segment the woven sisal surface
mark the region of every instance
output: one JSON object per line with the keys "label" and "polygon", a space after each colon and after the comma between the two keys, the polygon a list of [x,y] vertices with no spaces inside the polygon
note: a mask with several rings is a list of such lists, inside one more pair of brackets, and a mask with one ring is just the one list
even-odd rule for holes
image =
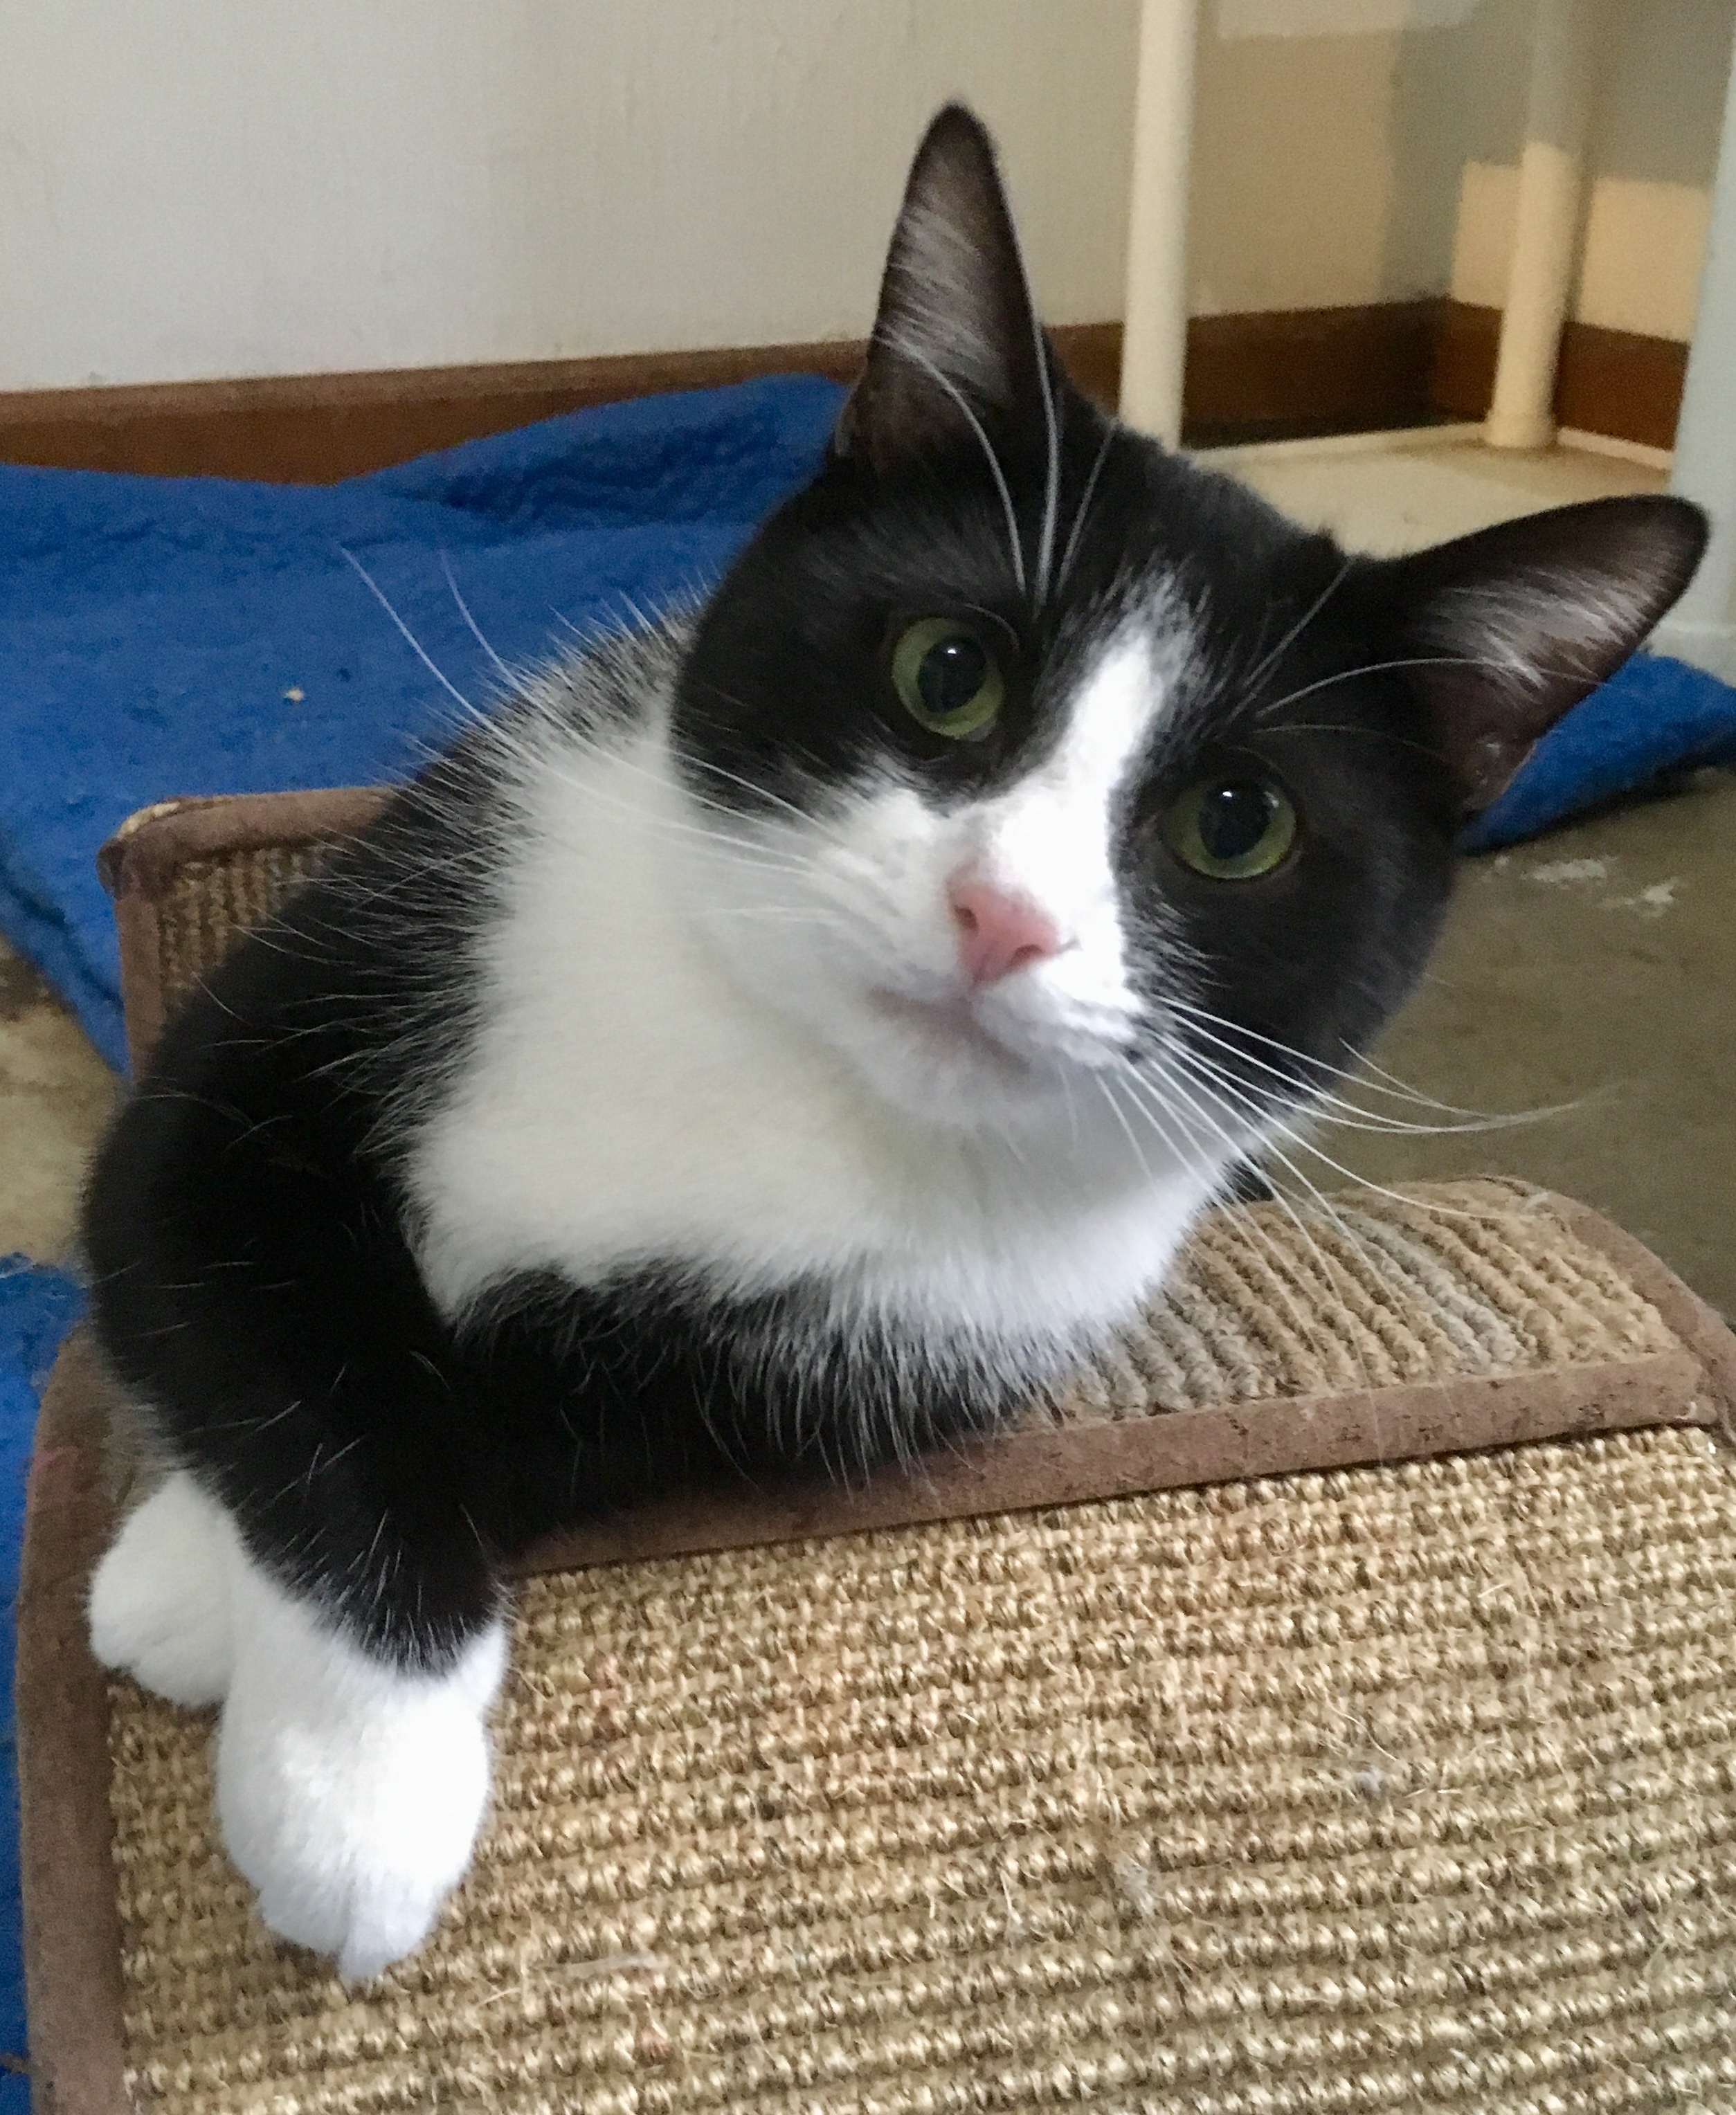
{"label": "woven sisal surface", "polygon": [[1736,1480],[1717,1441],[1687,1429],[1192,1493],[602,1571],[530,1585],[501,1720],[498,1805],[480,1865],[429,1951],[361,1998],[266,1938],[207,1830],[206,1728],[122,1686],[114,1695],[115,1807],[131,2082],[140,2104],[194,2115],[404,2110],[892,2115],[1068,2105],[1204,2115],[1457,2108],[1481,2115],[1736,2107]]}
{"label": "woven sisal surface", "polygon": [[1417,1188],[1408,1195],[1343,1195],[1298,1222],[1277,1204],[1211,1213],[1204,1222],[1162,1296],[1115,1353],[1085,1375],[1057,1406],[1070,1419],[1123,1419],[1251,1401],[1580,1365],[1669,1351],[1676,1341],[1657,1314],[1602,1254],[1571,1238],[1546,1199],[1494,1180]]}
{"label": "woven sisal surface", "polygon": [[193,860],[180,869],[157,906],[162,984],[170,1007],[228,950],[238,932],[260,924],[292,886],[307,877],[319,863],[320,847],[270,846],[251,850],[244,856]]}
{"label": "woven sisal surface", "polygon": [[142,1067],[172,1008],[234,943],[238,934],[264,921],[291,888],[313,871],[334,844],[356,833],[378,814],[385,796],[376,789],[347,788],[292,795],[213,796],[164,801],[131,817],[99,852],[98,868],[115,902],[129,1051],[135,1070]]}

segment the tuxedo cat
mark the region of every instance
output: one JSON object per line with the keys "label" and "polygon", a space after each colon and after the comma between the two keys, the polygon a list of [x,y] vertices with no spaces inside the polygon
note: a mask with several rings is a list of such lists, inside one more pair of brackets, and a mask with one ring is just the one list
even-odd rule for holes
{"label": "tuxedo cat", "polygon": [[1558,717],[1628,655],[1688,580],[1704,536],[1695,510],[1671,498],[1610,500],[1537,516],[1394,562],[1351,557],[1232,482],[1114,423],[1071,387],[1039,324],[987,136],[956,107],[923,140],[894,233],[866,365],[819,475],[765,522],[705,605],[549,668],[420,776],[182,1008],[101,1149],[85,1223],[99,1344],[165,1470],[101,1564],[90,1603],[96,1654],[172,1700],[222,1708],[216,1769],[222,1833],[271,1928],[366,1977],[416,1947],[466,1865],[488,1796],[487,1717],[507,1654],[503,1569],[542,1533],[685,1482],[854,1472],[999,1420],[1127,1320],[1160,1282],[1193,1218],[1377,1032],[1424,965],[1450,891],[1455,834]]}

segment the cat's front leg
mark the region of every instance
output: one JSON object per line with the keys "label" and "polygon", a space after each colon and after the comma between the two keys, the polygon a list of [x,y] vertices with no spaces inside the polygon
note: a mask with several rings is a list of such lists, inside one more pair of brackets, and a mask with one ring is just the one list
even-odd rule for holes
{"label": "cat's front leg", "polygon": [[248,1555],[237,1536],[231,1548],[231,1604],[235,1639],[234,1672],[222,1715],[217,1750],[217,1810],[232,1860],[258,1892],[261,1918],[278,1935],[331,1957],[347,1981],[374,1975],[421,1944],[468,1865],[488,1802],[491,1765],[486,1719],[507,1663],[504,1626],[498,1614],[482,1622],[433,1669],[395,1662],[361,1640],[329,1611],[285,1588]]}

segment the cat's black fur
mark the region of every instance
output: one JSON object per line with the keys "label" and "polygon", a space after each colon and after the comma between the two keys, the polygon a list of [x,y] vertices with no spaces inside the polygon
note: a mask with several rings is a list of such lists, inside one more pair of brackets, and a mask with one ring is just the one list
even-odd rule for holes
{"label": "cat's black fur", "polygon": [[[1573,509],[1403,562],[1348,561],[1328,537],[1297,530],[1242,488],[1105,420],[1036,337],[986,142],[957,111],[937,121],[912,188],[965,232],[981,276],[956,295],[980,337],[966,389],[1003,475],[1030,581],[1049,563],[1046,597],[1015,577],[1003,502],[978,437],[906,346],[923,323],[900,230],[870,364],[831,460],[756,535],[698,619],[677,686],[673,748],[699,800],[739,816],[815,803],[893,746],[943,804],[1017,779],[1055,737],[1052,708],[1117,607],[1165,580],[1198,643],[1116,844],[1137,972],[1157,1002],[1178,934],[1200,973],[1196,995],[1241,1034],[1229,1055],[1252,1099],[1295,1101],[1371,1039],[1421,970],[1449,895],[1454,833],[1555,717],[1625,655],[1688,578],[1703,533],[1693,510],[1666,500]],[[478,961],[503,842],[489,740],[473,736],[395,800],[378,826],[232,955],[177,1016],[100,1152],[85,1218],[98,1333],[108,1361],[275,1577],[321,1602],[367,1648],[406,1663],[440,1667],[494,1608],[500,1567],[544,1530],[682,1482],[886,1453],[993,1420],[1007,1408],[1008,1383],[964,1340],[892,1345],[812,1335],[808,1288],[732,1305],[642,1259],[583,1288],[544,1273],[504,1282],[461,1324],[437,1312],[417,1268],[402,1156],[420,1112],[462,1071],[476,1029]],[[887,707],[885,643],[901,618],[938,610],[976,612],[1005,640],[1010,703],[992,740],[944,742]],[[1304,817],[1300,852],[1258,887],[1225,889],[1176,860],[1158,826],[1176,791],[1215,764],[1270,773]],[[614,649],[615,710],[631,714],[637,648]]]}

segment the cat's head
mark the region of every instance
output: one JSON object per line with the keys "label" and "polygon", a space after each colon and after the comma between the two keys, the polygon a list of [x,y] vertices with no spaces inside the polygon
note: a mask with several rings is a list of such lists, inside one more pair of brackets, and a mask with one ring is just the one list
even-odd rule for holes
{"label": "cat's head", "polygon": [[701,915],[742,977],[849,1058],[889,1101],[942,1124],[1014,1130],[1108,1111],[1172,1126],[1215,1163],[1256,1133],[1272,1099],[1298,1100],[1372,1037],[1419,974],[1449,896],[1456,830],[1502,788],[1540,735],[1633,651],[1691,576],[1705,534],[1697,511],[1672,498],[1613,499],[1532,517],[1398,561],[1352,557],[1243,489],[1110,420],[1072,388],[1040,328],[987,136],[956,107],[937,117],[919,150],[893,241],[869,356],[823,470],[755,537],[703,613],[673,710],[673,746],[704,836],[697,873]]}

